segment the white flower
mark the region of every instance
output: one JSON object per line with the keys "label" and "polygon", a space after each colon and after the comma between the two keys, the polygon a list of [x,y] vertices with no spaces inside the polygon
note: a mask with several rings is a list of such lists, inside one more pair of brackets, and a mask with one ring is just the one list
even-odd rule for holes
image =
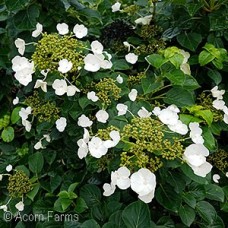
{"label": "white flower", "polygon": [[[2,181],[3,177],[2,173],[1,175],[0,173],[0,181]],[[0,209],[1,209],[1,208],[0,207]]]}
{"label": "white flower", "polygon": [[152,112],[155,116],[158,116],[161,112],[161,108],[159,107],[155,107]]}
{"label": "white flower", "polygon": [[19,56],[15,56],[12,60],[12,68],[15,72],[14,78],[15,77],[19,82],[19,83],[25,86],[27,86],[32,80],[32,75],[34,72],[34,62],[29,62],[29,60],[27,58]]}
{"label": "white flower", "polygon": [[111,61],[107,60],[104,60],[100,62],[100,67],[104,69],[111,69],[113,65]]}
{"label": "white flower", "polygon": [[90,136],[88,131],[85,127],[84,130],[83,138],[78,140],[77,143],[78,147],[79,145],[78,154],[79,158],[81,159],[87,156],[89,149],[88,151],[88,146],[87,144],[89,141]]}
{"label": "white flower", "polygon": [[186,148],[184,154],[183,153],[183,158],[192,169],[195,174],[199,176],[204,177],[211,171],[212,167],[212,165],[206,161],[206,157],[209,155],[209,151],[208,150],[204,145],[200,144],[192,144]]}
{"label": "white flower", "polygon": [[43,136],[47,142],[50,142],[51,140],[50,135],[48,134],[44,134]]}
{"label": "white flower", "polygon": [[58,71],[64,74],[65,73],[66,73],[71,70],[73,65],[71,61],[68,61],[67,59],[63,59],[59,61],[59,64]]}
{"label": "white flower", "polygon": [[65,94],[67,91],[68,87],[66,81],[63,79],[55,79],[55,80],[52,85],[52,87],[55,91],[55,94],[60,96]]}
{"label": "white flower", "polygon": [[41,89],[45,92],[47,92],[47,82],[46,82],[42,80],[38,79],[35,84],[34,88],[38,88],[41,87]]}
{"label": "white flower", "polygon": [[69,33],[69,26],[65,23],[58,23],[56,27],[58,31],[58,32],[60,35],[64,35],[68,33]]}
{"label": "white flower", "polygon": [[28,108],[21,108],[20,112],[19,110],[19,116],[23,119],[21,120],[25,120],[29,117],[27,116],[30,115],[32,111],[32,108],[30,107],[26,107]]}
{"label": "white flower", "polygon": [[128,63],[135,64],[137,62],[138,58],[138,56],[136,54],[132,53],[127,53],[129,54],[125,55],[125,58]]}
{"label": "white flower", "polygon": [[124,190],[130,187],[130,180],[129,175],[130,177],[130,170],[126,167],[120,167],[119,169],[111,173],[111,184],[116,185],[121,189]]}
{"label": "white flower", "polygon": [[93,91],[87,93],[87,98],[92,101],[95,102],[99,100],[99,97],[95,95],[97,94]]}
{"label": "white flower", "polygon": [[32,33],[32,37],[36,37],[35,38],[39,36],[42,32],[43,31],[43,27],[42,24],[38,23],[36,25],[36,31],[35,29]]}
{"label": "white flower", "polygon": [[56,126],[56,127],[59,132],[63,132],[64,131],[67,124],[67,121],[65,117],[61,117],[55,122]]}
{"label": "white flower", "polygon": [[104,143],[105,147],[110,148],[114,147],[119,143],[120,139],[120,135],[118,131],[112,130],[114,131],[111,131],[109,135],[111,138],[111,140],[108,140],[104,141]]}
{"label": "white flower", "polygon": [[21,201],[15,205],[16,209],[19,211],[23,211],[24,209],[24,203]]}
{"label": "white flower", "polygon": [[6,212],[8,211],[7,205],[1,205],[0,208],[1,209]]}
{"label": "white flower", "polygon": [[23,120],[22,118],[22,124],[25,128],[26,131],[29,132],[31,131],[31,126],[32,128],[31,122],[27,121],[29,120]]}
{"label": "white flower", "polygon": [[184,74],[191,75],[190,65],[188,63],[184,63],[180,65],[180,69]]}
{"label": "white flower", "polygon": [[103,191],[104,189],[103,195],[106,196],[110,196],[111,195],[115,192],[116,186],[111,183],[112,184],[105,183],[103,186]]}
{"label": "white flower", "polygon": [[225,102],[223,100],[219,100],[218,99],[214,100],[212,104],[215,109],[219,110],[223,110],[225,106]]}
{"label": "white flower", "polygon": [[6,168],[7,173],[8,172],[12,171],[12,167],[13,168],[11,164],[9,164]]}
{"label": "white flower", "polygon": [[98,41],[96,40],[92,42],[91,45],[91,49],[94,54],[102,54],[103,50],[103,45]]}
{"label": "white flower", "polygon": [[108,148],[104,146],[104,141],[102,141],[99,137],[95,137],[95,135],[88,143],[89,153],[90,151],[91,156],[96,157],[94,158],[99,158],[106,154],[108,152]]}
{"label": "white flower", "polygon": [[180,111],[180,109],[175,105],[173,104],[169,106],[168,105],[167,109],[172,111],[176,113],[179,113]]}
{"label": "white flower", "polygon": [[132,89],[128,95],[128,96],[131,101],[135,101],[137,97],[138,91],[136,89]]}
{"label": "white flower", "polygon": [[112,12],[116,12],[121,10],[120,9],[121,3],[117,2],[113,5],[112,5],[111,9],[112,7]]}
{"label": "white flower", "polygon": [[145,118],[149,117],[153,114],[147,110],[143,107],[141,107],[141,108],[137,113],[139,117],[144,118]]}
{"label": "white flower", "polygon": [[119,74],[116,79],[119,84],[122,84],[123,82],[123,76],[122,78]]}
{"label": "white flower", "polygon": [[228,123],[228,114],[224,114],[223,120],[227,125]]}
{"label": "white flower", "polygon": [[41,140],[39,141],[34,145],[34,149],[39,150],[39,149],[43,149],[44,148],[42,144]]}
{"label": "white flower", "polygon": [[135,22],[136,24],[149,25],[152,18],[152,15],[147,15],[149,16],[142,17],[135,20]]}
{"label": "white flower", "polygon": [[215,87],[211,89],[212,96],[215,98],[219,99],[223,99],[223,96],[225,92],[225,90],[218,90],[218,86],[215,86]]}
{"label": "white flower", "polygon": [[128,109],[128,106],[120,103],[119,104],[118,103],[116,107],[118,111],[118,116],[123,115],[125,115]]}
{"label": "white flower", "polygon": [[216,183],[219,183],[220,176],[218,174],[214,174],[212,178],[214,179],[212,180]]}
{"label": "white flower", "polygon": [[98,121],[102,123],[106,123],[109,117],[109,114],[104,110],[100,110],[95,114],[97,115],[95,115]]}
{"label": "white flower", "polygon": [[19,102],[19,98],[17,96],[14,100],[13,98],[13,103],[12,101],[13,105],[17,105]]}
{"label": "white flower", "polygon": [[124,46],[128,48],[128,53],[130,51],[131,45],[131,44],[126,41],[123,42]]}
{"label": "white flower", "polygon": [[175,125],[167,125],[170,130],[174,132],[178,133],[182,135],[184,135],[188,133],[188,128],[186,124],[183,124],[179,119]]}
{"label": "white flower", "polygon": [[85,26],[81,24],[82,25],[76,24],[73,29],[73,31],[76,37],[80,39],[86,36],[88,32],[88,30]]}
{"label": "white flower", "polygon": [[199,123],[193,122],[189,124],[190,132],[190,137],[195,144],[203,144],[204,142],[204,140],[202,136],[202,130],[199,126]]}
{"label": "white flower", "polygon": [[97,72],[100,68],[101,67],[100,62],[101,61],[97,58],[98,57],[92,54],[88,54],[84,59],[84,65],[85,63],[84,68],[85,70],[93,72]]}
{"label": "white flower", "polygon": [[178,118],[179,118],[177,113],[173,111],[169,110],[171,109],[166,108],[166,109],[161,110],[158,116],[158,117],[162,123],[169,125],[173,125],[177,124],[178,120]]}
{"label": "white flower", "polygon": [[17,48],[19,53],[22,55],[24,54],[25,48],[25,41],[23,39],[17,38],[14,43],[15,43],[16,48]]}
{"label": "white flower", "polygon": [[74,96],[76,92],[80,92],[80,91],[76,86],[72,85],[71,85],[67,87],[67,96]]}
{"label": "white flower", "polygon": [[78,123],[77,121],[78,126],[85,128],[86,127],[90,127],[93,123],[90,119],[83,114],[78,118]]}
{"label": "white flower", "polygon": [[130,182],[131,180],[131,186],[132,190],[136,192],[139,195],[140,199],[144,201],[144,200],[148,203],[152,201],[154,194],[154,193],[156,186],[156,176],[149,170],[145,168],[141,168],[141,169],[131,175]]}

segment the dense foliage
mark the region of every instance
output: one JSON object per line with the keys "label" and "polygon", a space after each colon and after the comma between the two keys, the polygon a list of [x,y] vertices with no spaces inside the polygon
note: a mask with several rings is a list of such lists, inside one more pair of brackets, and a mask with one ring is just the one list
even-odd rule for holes
{"label": "dense foliage", "polygon": [[228,148],[227,144],[228,130],[228,81],[227,77],[228,69],[228,0],[222,0],[134,0],[16,0],[1,0],[0,5],[0,69],[1,73],[0,90],[0,227],[64,227],[143,228],[200,227],[223,228],[228,222]]}

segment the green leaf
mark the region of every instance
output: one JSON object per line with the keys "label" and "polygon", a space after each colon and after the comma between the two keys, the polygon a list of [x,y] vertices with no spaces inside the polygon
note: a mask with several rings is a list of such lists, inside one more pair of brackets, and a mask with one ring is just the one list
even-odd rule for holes
{"label": "green leaf", "polygon": [[76,205],[75,210],[77,213],[81,213],[85,211],[85,210],[89,208],[87,207],[86,203],[83,198],[79,197],[78,197],[76,201]]}
{"label": "green leaf", "polygon": [[100,225],[93,219],[89,219],[91,220],[88,220],[83,223],[82,222],[81,228],[100,228]]}
{"label": "green leaf", "polygon": [[202,36],[200,34],[196,33],[183,33],[177,36],[177,41],[184,47],[192,51],[195,51],[200,43],[201,43],[202,39]]}
{"label": "green leaf", "polygon": [[166,97],[163,101],[169,104],[174,104],[178,106],[179,107],[190,106],[194,104],[194,95],[192,91],[189,91],[184,89],[180,87],[176,87],[171,89],[166,93]]}
{"label": "green leaf", "polygon": [[181,201],[181,195],[175,192],[170,185],[159,185],[161,186],[157,188],[155,198],[156,196],[156,199],[163,207],[176,213],[178,213],[179,207],[180,209]]}
{"label": "green leaf", "polygon": [[202,122],[202,120],[194,116],[187,114],[180,114],[179,116],[181,121],[185,124],[187,124],[187,125],[191,122],[200,122],[198,123]]}
{"label": "green leaf", "polygon": [[71,184],[68,189],[68,192],[73,192],[78,185],[80,183],[77,182],[72,184]]}
{"label": "green leaf", "polygon": [[161,82],[154,82],[153,84],[152,79],[147,78],[143,78],[141,81],[144,94],[145,95],[149,93],[153,93],[157,91],[158,89],[162,87],[163,83]]}
{"label": "green leaf", "polygon": [[21,109],[21,107],[17,107],[15,108],[14,108],[11,114],[11,123],[13,124],[17,123],[20,118],[19,113],[19,112]]}
{"label": "green leaf", "polygon": [[13,141],[14,137],[14,129],[10,126],[9,126],[5,128],[4,129],[1,134],[1,137],[3,141],[8,143],[12,141]]}
{"label": "green leaf", "polygon": [[62,180],[61,176],[57,175],[53,176],[51,176],[50,181],[50,185],[52,193],[58,188],[62,181]]}
{"label": "green leaf", "polygon": [[183,88],[187,90],[194,90],[200,87],[198,83],[195,79],[195,78],[189,75],[185,74],[180,70],[175,70],[170,72],[164,75],[166,76],[164,77],[168,78],[173,85],[177,85],[182,87]]}
{"label": "green leaf", "polygon": [[127,228],[134,228],[138,227],[142,228],[146,228],[150,227],[150,213],[148,205],[144,203],[141,201],[136,201],[138,202],[134,202],[127,206],[122,213],[122,218]]}
{"label": "green leaf", "polygon": [[80,191],[80,197],[82,197],[86,203],[88,207],[93,207],[91,206],[98,205],[100,202],[101,198],[101,194],[100,189],[96,186],[91,184],[87,184],[83,186]]}
{"label": "green leaf", "polygon": [[158,54],[154,54],[150,55],[145,58],[147,62],[156,68],[160,68],[163,64],[167,62],[168,60],[166,59],[162,56]]}
{"label": "green leaf", "polygon": [[67,208],[71,205],[72,201],[71,199],[63,198],[59,198],[55,201],[54,206],[54,210],[59,211],[57,212],[62,212],[66,211]]}
{"label": "green leaf", "polygon": [[195,15],[202,6],[202,3],[194,4],[196,3],[187,3],[184,5],[187,10],[187,11],[191,17]]}
{"label": "green leaf", "polygon": [[127,60],[121,59],[117,60],[113,63],[113,69],[116,70],[125,70],[130,69],[130,65],[125,61]]}
{"label": "green leaf", "polygon": [[115,212],[109,217],[109,222],[113,224],[115,224],[115,228],[125,228],[126,226],[124,223],[123,219],[122,218],[122,212],[123,211],[119,210]]}
{"label": "green leaf", "polygon": [[215,57],[215,56],[208,52],[204,50],[199,54],[199,60],[200,66],[203,66],[207,64],[212,61]]}
{"label": "green leaf", "polygon": [[17,29],[24,30],[31,30],[35,28],[37,21],[38,16],[39,18],[39,7],[37,5],[33,4],[34,5],[31,5],[26,9],[19,12],[15,15],[13,19],[14,19],[14,23]]}
{"label": "green leaf", "polygon": [[205,185],[206,198],[213,200],[220,201],[220,202],[224,202],[224,192],[222,188],[217,185],[213,184],[207,184],[209,185]]}
{"label": "green leaf", "polygon": [[177,69],[180,68],[180,67],[183,62],[184,58],[182,54],[177,53],[175,54],[171,57],[170,56],[169,60]]}
{"label": "green leaf", "polygon": [[182,197],[183,201],[190,206],[190,207],[195,208],[196,204],[196,200],[194,196],[189,192],[185,193],[182,195]]}
{"label": "green leaf", "polygon": [[43,168],[44,163],[44,159],[42,153],[38,152],[37,152],[34,154],[30,155],[28,160],[29,168],[33,173],[37,174],[41,172]]}
{"label": "green leaf", "polygon": [[40,188],[40,184],[38,183],[37,183],[33,185],[33,187],[32,191],[31,191],[26,194],[26,196],[32,200],[33,201],[38,192]]}
{"label": "green leaf", "polygon": [[208,75],[216,84],[217,85],[221,83],[222,79],[222,77],[219,71],[211,69],[209,69],[208,74]]}
{"label": "green leaf", "polygon": [[200,217],[209,224],[214,224],[212,223],[216,220],[217,214],[214,207],[209,203],[205,201],[201,201],[199,202],[198,202],[196,206],[196,210]]}
{"label": "green leaf", "polygon": [[186,183],[185,184],[185,179],[182,173],[177,172],[173,171],[172,172],[168,171],[167,174],[167,183],[169,183],[177,193],[182,193],[183,189],[184,190]]}
{"label": "green leaf", "polygon": [[25,8],[25,6],[31,1],[29,0],[13,0],[15,1],[9,0],[5,0],[5,4],[8,10],[11,11],[20,10],[24,8]]}
{"label": "green leaf", "polygon": [[204,127],[203,130],[203,137],[205,141],[204,144],[210,151],[212,151],[216,149],[216,142],[214,136],[211,131],[208,127]]}
{"label": "green leaf", "polygon": [[190,227],[190,225],[194,222],[195,218],[195,212],[192,208],[187,205],[183,205],[185,206],[181,206],[179,211],[179,215],[182,221],[186,226]]}
{"label": "green leaf", "polygon": [[212,124],[213,120],[213,113],[209,110],[200,110],[196,112],[195,111],[195,115],[198,117],[200,117],[206,121],[209,126]]}

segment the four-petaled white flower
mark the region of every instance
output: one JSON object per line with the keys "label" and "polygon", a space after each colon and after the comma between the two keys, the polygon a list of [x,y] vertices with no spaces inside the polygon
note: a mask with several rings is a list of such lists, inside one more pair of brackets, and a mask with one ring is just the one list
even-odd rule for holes
{"label": "four-petaled white flower", "polygon": [[120,84],[124,83],[123,82],[123,76],[122,78],[119,74],[116,79],[116,81]]}
{"label": "four-petaled white flower", "polygon": [[87,98],[92,101],[95,102],[99,100],[99,97],[95,95],[97,94],[93,91],[87,93]]}
{"label": "four-petaled white flower", "polygon": [[103,190],[104,190],[103,194],[104,196],[108,196],[112,195],[115,191],[116,187],[115,185],[111,183],[112,184],[105,183],[103,186]]}
{"label": "four-petaled white flower", "polygon": [[13,103],[12,101],[13,105],[17,105],[19,102],[19,98],[17,96],[14,100],[13,98]]}
{"label": "four-petaled white flower", "polygon": [[177,113],[167,108],[162,110],[161,110],[158,116],[158,117],[162,123],[169,125],[173,125],[177,124],[178,120],[179,117]]}
{"label": "four-petaled white flower", "polygon": [[219,110],[223,110],[225,107],[225,102],[223,100],[219,100],[218,99],[214,100],[212,104],[215,109]]}
{"label": "four-petaled white flower", "polygon": [[100,61],[98,57],[92,54],[88,54],[84,59],[84,64],[85,62],[84,68],[85,70],[93,72],[97,72],[100,68],[101,67],[100,65]]}
{"label": "four-petaled white flower", "polygon": [[212,178],[214,179],[212,180],[216,183],[219,183],[220,178],[221,178],[219,174],[214,174]]}
{"label": "four-petaled white flower", "polygon": [[59,34],[61,35],[65,35],[65,34],[69,33],[69,26],[65,23],[58,23],[56,27]]}
{"label": "four-petaled white flower", "polygon": [[59,132],[63,132],[64,131],[66,126],[67,126],[67,121],[65,117],[60,117],[56,122],[55,121],[56,127]]}
{"label": "four-petaled white flower", "polygon": [[138,91],[136,89],[132,89],[128,95],[128,96],[131,101],[135,101],[137,97]]}
{"label": "four-petaled white flower", "polygon": [[117,0],[117,2],[111,6],[112,10],[112,12],[115,12],[120,11],[121,3],[120,4]]}
{"label": "four-petaled white flower", "polygon": [[182,123],[179,119],[176,124],[172,125],[167,125],[170,130],[179,134],[184,135],[188,133],[188,129],[187,125],[183,123]]}
{"label": "four-petaled white flower", "polygon": [[206,161],[206,157],[209,155],[209,151],[208,150],[204,145],[200,144],[192,144],[187,147],[186,147],[185,151],[183,155],[183,158],[192,169],[195,174],[202,177],[206,177],[207,174],[211,171],[212,167],[212,165]]}
{"label": "four-petaled white flower", "polygon": [[219,100],[224,98],[223,97],[223,96],[225,92],[225,90],[220,90],[219,91],[218,86],[216,86],[212,88],[211,91],[213,97],[219,99]]}
{"label": "four-petaled white flower", "polygon": [[104,110],[100,110],[95,114],[97,115],[95,115],[98,121],[102,123],[106,123],[109,117],[109,114]]}
{"label": "four-petaled white flower", "polygon": [[132,53],[127,53],[129,54],[125,55],[125,58],[128,63],[135,64],[138,60],[138,56],[136,54]]}
{"label": "four-petaled white flower", "polygon": [[19,116],[23,119],[21,120],[25,120],[29,117],[27,116],[30,115],[32,111],[32,108],[30,107],[26,107],[28,108],[21,108],[20,112],[19,110]]}
{"label": "four-petaled white flower", "polygon": [[67,85],[67,96],[74,96],[76,92],[80,92],[80,91],[77,87],[73,85],[69,85],[68,87]]}
{"label": "four-petaled white flower", "polygon": [[119,143],[120,139],[120,133],[118,131],[114,130],[112,131],[111,131],[109,135],[111,139],[112,140],[108,140],[104,141],[104,145],[108,148],[110,148],[114,147]]}
{"label": "four-petaled white flower", "polygon": [[140,199],[146,203],[147,203],[151,202],[154,197],[154,194],[156,186],[156,176],[149,170],[145,168],[141,168],[141,169],[131,175],[130,179],[131,185],[131,189],[137,193],[139,198]]}
{"label": "four-petaled white flower", "polygon": [[38,79],[35,84],[34,88],[39,88],[39,87],[45,92],[47,92],[47,82],[46,82],[42,80]]}
{"label": "four-petaled white flower", "polygon": [[150,117],[152,114],[152,112],[150,112],[147,110],[145,109],[147,108],[142,107],[141,108],[137,113],[139,117],[144,118]]}
{"label": "four-petaled white flower", "polygon": [[11,164],[10,164],[6,166],[6,171],[8,172],[12,171],[13,168]]}
{"label": "four-petaled white flower", "polygon": [[131,183],[130,180],[129,175],[130,177],[130,170],[126,167],[120,167],[119,169],[111,173],[111,184],[119,186],[117,187],[123,190],[129,188]]}
{"label": "four-petaled white flower", "polygon": [[44,148],[40,139],[34,146],[34,149],[39,150],[39,149],[43,149]]}
{"label": "four-petaled white flower", "polygon": [[55,79],[55,80],[52,85],[52,87],[55,91],[55,94],[60,96],[64,95],[67,91],[68,87],[66,81],[63,79]]}
{"label": "four-petaled white flower", "polygon": [[15,45],[18,50],[19,54],[23,55],[25,50],[25,41],[23,39],[17,38],[14,43],[15,43]]}
{"label": "four-petaled white flower", "polygon": [[66,73],[71,70],[73,65],[71,61],[68,61],[67,59],[63,59],[59,61],[59,64],[58,71],[64,74],[65,73]]}
{"label": "four-petaled white flower", "polygon": [[24,203],[21,201],[15,205],[16,209],[19,211],[23,211],[24,209]]}
{"label": "four-petaled white flower", "polygon": [[86,36],[88,32],[88,29],[82,24],[78,25],[80,24],[76,24],[73,29],[73,31],[76,37],[80,39]]}
{"label": "four-petaled white flower", "polygon": [[103,45],[98,41],[96,40],[92,42],[91,45],[91,49],[94,54],[102,54],[103,50]]}
{"label": "four-petaled white flower", "polygon": [[37,37],[42,33],[43,29],[43,25],[39,23],[37,23],[36,26],[36,31],[35,29],[32,33],[32,37],[36,37],[35,38]]}
{"label": "four-petaled white flower", "polygon": [[90,127],[93,123],[90,119],[83,114],[78,118],[78,123],[77,121],[78,126],[85,128],[86,127]]}
{"label": "four-petaled white flower", "polygon": [[147,15],[149,16],[142,17],[135,20],[135,22],[136,24],[149,25],[151,20],[152,20],[152,15]]}
{"label": "four-petaled white flower", "polygon": [[108,148],[104,146],[104,141],[98,137],[94,136],[93,136],[91,140],[88,143],[89,153],[90,151],[91,156],[95,157],[96,158],[100,158],[105,155],[108,151]]}
{"label": "four-petaled white flower", "polygon": [[117,104],[116,108],[118,112],[118,116],[123,115],[125,115],[128,109],[128,106],[124,104],[118,103],[120,104]]}

